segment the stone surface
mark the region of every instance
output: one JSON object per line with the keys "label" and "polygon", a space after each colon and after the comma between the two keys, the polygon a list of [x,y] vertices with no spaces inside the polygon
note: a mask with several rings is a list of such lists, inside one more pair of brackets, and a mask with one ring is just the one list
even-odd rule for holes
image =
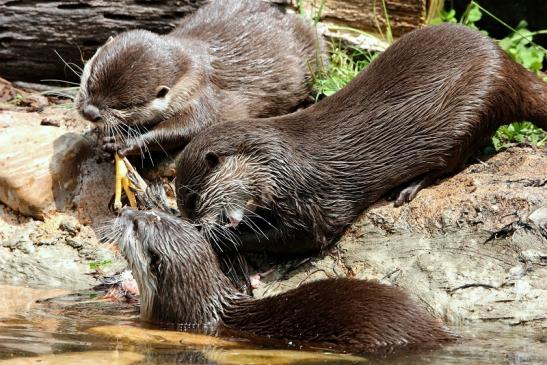
{"label": "stone surface", "polygon": [[46,217],[44,221],[38,221],[31,218],[21,217],[7,207],[0,205],[0,273],[0,283],[8,283],[12,285],[45,287],[75,289],[86,289],[98,284],[96,277],[105,274],[112,274],[122,269],[126,266],[125,262],[110,245],[101,244],[94,230],[89,226],[81,226],[80,230],[76,232],[65,231],[67,223],[74,226],[79,224],[76,218],[67,214],[59,213]]}
{"label": "stone surface", "polygon": [[82,135],[70,132],[64,129],[50,126],[40,126],[43,117],[37,113],[29,113],[21,111],[2,111],[0,117],[0,201],[9,206],[20,213],[42,219],[46,213],[54,209],[61,210],[71,201],[79,179],[81,163],[90,152],[90,144]]}
{"label": "stone surface", "polygon": [[263,279],[263,283],[254,293],[259,296],[269,295],[295,287],[306,281],[337,276],[353,276],[358,278],[377,279],[400,286],[436,315],[453,325],[465,322],[502,322],[514,325],[547,326],[547,233],[544,226],[547,203],[547,149],[513,148],[495,155],[485,162],[472,164],[462,172],[420,192],[415,200],[401,208],[394,208],[391,202],[381,201],[366,211],[341,239],[338,250],[323,258],[315,258],[282,276],[279,272]]}
{"label": "stone surface", "polygon": [[[114,178],[112,165],[97,158],[92,149],[93,137],[86,122],[79,118],[69,104],[49,99],[39,108],[26,100],[39,100],[40,94],[17,89],[0,78],[0,167],[0,263],[0,282],[13,284],[84,289],[98,284],[97,276],[113,274],[127,265],[114,247],[98,242],[105,221],[114,217],[108,209],[108,203],[112,194]],[[54,120],[59,127],[39,125],[45,119]]]}

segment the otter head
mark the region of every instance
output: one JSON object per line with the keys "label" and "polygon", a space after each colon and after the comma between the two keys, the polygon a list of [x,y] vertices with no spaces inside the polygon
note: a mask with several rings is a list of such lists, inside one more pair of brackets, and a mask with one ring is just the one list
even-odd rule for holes
{"label": "otter head", "polygon": [[127,260],[138,285],[140,293],[140,308],[141,318],[146,321],[184,325],[201,326],[215,323],[219,320],[223,303],[227,296],[230,285],[220,268],[212,248],[192,224],[160,211],[140,211],[130,208],[124,208],[111,227],[112,233],[117,235],[121,251]]}
{"label": "otter head", "polygon": [[[223,123],[209,128],[192,139],[179,156],[177,163],[176,192],[179,210],[189,218],[201,226],[206,237],[212,241],[217,237],[231,238],[230,229],[240,228],[240,223],[244,223],[241,228],[249,229],[259,234],[263,234],[265,229],[273,229],[275,224],[275,209],[282,209],[286,194],[286,168],[288,159],[294,156],[285,142],[280,139],[277,131],[255,120],[251,122],[246,121]],[[247,123],[253,123],[253,128],[247,128]]]}
{"label": "otter head", "polygon": [[[82,116],[93,122],[104,122],[106,126],[127,125],[153,125],[173,115],[183,107],[185,99],[192,93],[192,85],[197,83],[193,62],[188,51],[182,48],[175,38],[167,36],[161,36],[151,32],[142,30],[133,30],[121,34],[108,40],[85,65],[81,79],[80,89],[76,99],[76,105]],[[119,128],[112,132],[120,132]]]}

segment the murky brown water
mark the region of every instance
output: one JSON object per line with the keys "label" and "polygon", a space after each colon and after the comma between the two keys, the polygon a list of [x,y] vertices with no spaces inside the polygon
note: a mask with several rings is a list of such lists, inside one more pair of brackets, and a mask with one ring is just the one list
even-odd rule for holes
{"label": "murky brown water", "polygon": [[[0,365],[11,364],[88,364],[92,365],[113,364],[315,364],[369,363],[390,365],[404,364],[547,364],[547,334],[545,326],[532,330],[500,325],[488,325],[477,328],[460,328],[456,329],[466,340],[460,343],[440,350],[418,354],[380,359],[351,357],[331,354],[276,349],[250,348],[248,343],[184,333],[148,330],[140,326],[136,307],[129,305],[98,301],[96,292],[72,294],[57,290],[50,291],[4,286],[0,286]],[[50,300],[42,299],[56,297]]]}

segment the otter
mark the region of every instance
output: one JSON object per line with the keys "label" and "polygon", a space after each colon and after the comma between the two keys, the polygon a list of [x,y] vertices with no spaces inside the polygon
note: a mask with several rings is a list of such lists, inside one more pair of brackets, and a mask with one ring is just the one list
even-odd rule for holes
{"label": "otter", "polygon": [[117,152],[121,155],[138,155],[147,152],[182,148],[195,135],[206,127],[222,120],[266,117],[289,113],[307,101],[311,87],[311,78],[316,69],[324,66],[324,44],[312,26],[294,14],[284,14],[277,8],[258,0],[215,0],[205,5],[187,17],[171,32],[165,35],[160,35],[144,30],[130,30],[108,40],[84,66],[79,93],[76,99],[76,106],[82,116],[91,121],[103,125],[106,136],[102,140],[102,147],[109,152]]}
{"label": "otter", "polygon": [[139,288],[140,296],[140,315],[142,320],[165,326],[170,324],[180,328],[200,328],[209,333],[237,333],[244,337],[280,340],[304,346],[309,345],[359,353],[392,351],[398,349],[435,347],[456,340],[457,336],[429,314],[420,308],[403,292],[399,289],[371,281],[343,278],[311,282],[279,295],[259,299],[240,293],[223,273],[213,248],[190,222],[158,210],[140,211],[126,207],[112,225],[112,232],[117,233],[121,251],[128,261]]}
{"label": "otter", "polygon": [[399,206],[413,199],[420,190],[437,180],[461,170],[470,156],[486,143],[500,125],[519,120],[528,120],[545,129],[547,125],[547,84],[509,58],[492,40],[478,32],[460,25],[445,24],[415,30],[397,40],[342,90],[306,109],[284,116],[255,120],[229,121],[210,127],[189,143],[178,158],[176,188],[179,209],[193,221],[202,225],[206,235],[220,241],[230,241],[243,250],[268,250],[288,253],[297,250],[322,250],[333,244],[364,209],[394,189],[399,190],[394,205]]}

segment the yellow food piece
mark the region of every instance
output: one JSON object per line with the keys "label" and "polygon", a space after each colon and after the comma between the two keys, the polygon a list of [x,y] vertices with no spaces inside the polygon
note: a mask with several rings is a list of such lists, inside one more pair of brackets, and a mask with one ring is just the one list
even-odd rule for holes
{"label": "yellow food piece", "polygon": [[114,210],[118,210],[122,208],[121,197],[122,186],[122,182],[123,178],[127,176],[127,169],[123,161],[117,153],[115,155],[115,187]]}

